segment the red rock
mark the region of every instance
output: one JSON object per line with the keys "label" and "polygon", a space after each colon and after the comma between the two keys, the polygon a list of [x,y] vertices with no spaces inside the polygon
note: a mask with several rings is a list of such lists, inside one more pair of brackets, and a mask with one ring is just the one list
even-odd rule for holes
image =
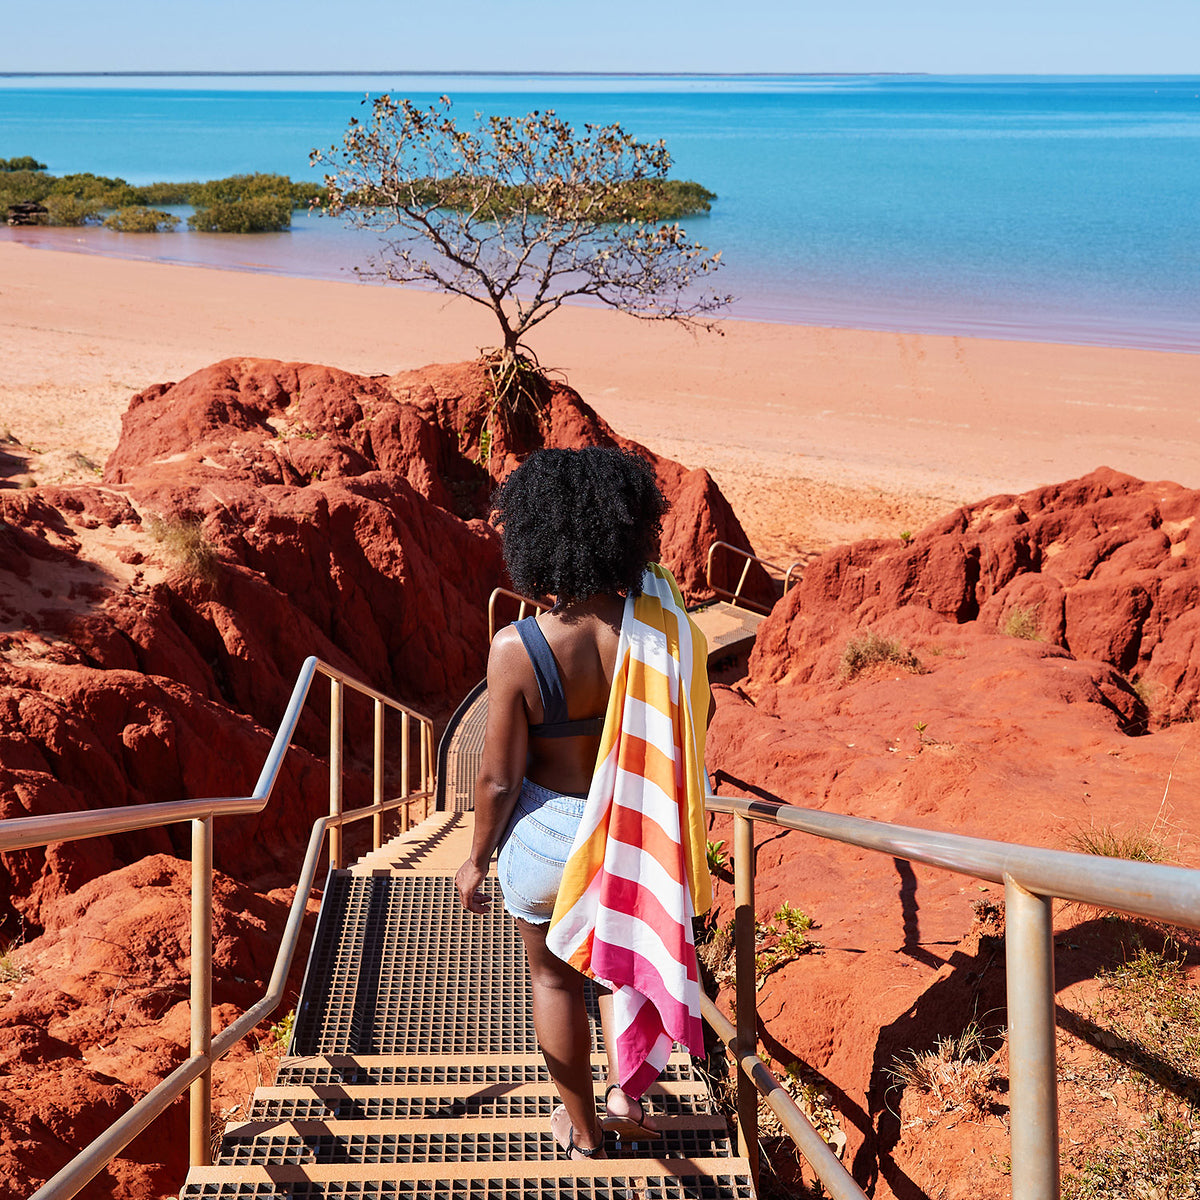
{"label": "red rock", "polygon": [[[14,956],[26,975],[0,1010],[0,1114],[6,1127],[0,1154],[0,1191],[22,1196],[44,1181],[186,1057],[189,1035],[190,865],[165,855],[154,855],[93,881],[43,907],[46,932],[18,949]],[[214,1010],[218,1027],[262,995],[287,913],[287,899],[260,896],[223,875],[214,877]],[[175,1105],[81,1195],[173,1195],[187,1168],[186,1106]],[[303,953],[289,983],[292,996],[299,984]]]}
{"label": "red rock", "polygon": [[[1199,564],[1193,529],[1200,493],[1099,471],[1081,480],[965,507],[922,532],[910,544],[867,542],[827,552],[763,624],[747,678],[733,690],[720,689],[708,752],[722,792],[773,796],[803,807],[1011,842],[1069,848],[1072,835],[1092,826],[1159,831],[1169,854],[1194,865],[1200,851],[1192,831],[1200,814],[1200,772],[1190,726],[1170,724],[1193,711],[1200,684]],[[972,900],[1000,895],[1001,888],[802,835],[758,826],[758,915],[766,920],[784,898],[815,918],[823,951],[774,971],[760,992],[759,1011],[778,1064],[796,1058],[831,1082],[859,1180],[881,1196],[905,1197],[942,1172],[903,1139],[886,1071],[899,1053],[930,1048],[936,1034],[956,1034],[976,1010],[1003,1023],[1003,981],[972,933]],[[849,680],[841,670],[846,643],[870,632],[917,656],[919,673],[885,660]],[[1042,640],[1022,640],[999,632],[1018,609],[1032,617]],[[966,1195],[1007,1195],[1007,1180],[971,1175]],[[710,835],[732,845],[730,822],[721,818]],[[722,883],[719,920],[727,919],[731,897]],[[1060,928],[1083,919],[1070,909],[1059,915]],[[917,1161],[925,1175],[905,1175]]]}

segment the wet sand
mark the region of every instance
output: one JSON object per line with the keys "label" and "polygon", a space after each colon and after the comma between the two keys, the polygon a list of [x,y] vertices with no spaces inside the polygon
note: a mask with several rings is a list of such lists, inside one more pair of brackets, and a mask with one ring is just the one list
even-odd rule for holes
{"label": "wet sand", "polygon": [[[960,503],[1068,479],[1104,465],[1147,479],[1167,479],[1200,488],[1200,355],[1152,351],[724,321],[722,336],[645,323],[606,310],[563,308],[527,339],[545,367],[556,368],[618,431],[686,464],[707,467],[727,494],[760,552],[787,562],[842,541],[916,528]],[[375,375],[468,358],[497,340],[491,316],[480,306],[414,290],[208,269],[38,249],[0,241],[0,431],[19,439],[28,474],[40,481],[91,476],[117,442],[121,415],[133,393],[234,355],[320,362]]]}

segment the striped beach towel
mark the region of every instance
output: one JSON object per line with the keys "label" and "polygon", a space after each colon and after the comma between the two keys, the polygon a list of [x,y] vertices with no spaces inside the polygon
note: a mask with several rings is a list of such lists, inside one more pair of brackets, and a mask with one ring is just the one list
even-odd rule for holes
{"label": "striped beach towel", "polygon": [[665,568],[652,564],[645,573],[642,596],[626,600],[620,635],[617,665],[594,775],[583,816],[568,859],[547,938],[551,952],[613,990],[617,1030],[616,1047],[619,1082],[630,1095],[639,1097],[665,1066],[675,1041],[703,1055],[700,993],[691,918],[711,906],[711,886],[706,855],[704,751],[709,694],[706,639],[686,613],[676,582]]}

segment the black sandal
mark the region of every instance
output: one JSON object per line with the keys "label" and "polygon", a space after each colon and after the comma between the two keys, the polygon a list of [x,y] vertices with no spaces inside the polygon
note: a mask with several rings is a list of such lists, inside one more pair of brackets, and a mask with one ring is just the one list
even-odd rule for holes
{"label": "black sandal", "polygon": [[574,1140],[574,1128],[572,1124],[568,1138],[565,1144],[553,1130],[553,1121],[560,1111],[566,1116],[565,1106],[560,1105],[555,1109],[551,1119],[551,1132],[560,1151],[566,1159],[573,1160],[577,1154],[581,1158],[590,1160],[602,1155],[604,1151],[603,1135],[598,1145],[590,1149],[579,1147]]}
{"label": "black sandal", "polygon": [[631,1097],[632,1104],[636,1104],[640,1119],[634,1119],[632,1115],[616,1116],[609,1111],[608,1104],[609,1097],[613,1091],[623,1091],[619,1084],[609,1084],[604,1095],[605,1110],[609,1114],[602,1123],[603,1128],[614,1133],[620,1138],[631,1140],[661,1139],[663,1135],[662,1131],[644,1124],[646,1117],[645,1109],[640,1099]]}

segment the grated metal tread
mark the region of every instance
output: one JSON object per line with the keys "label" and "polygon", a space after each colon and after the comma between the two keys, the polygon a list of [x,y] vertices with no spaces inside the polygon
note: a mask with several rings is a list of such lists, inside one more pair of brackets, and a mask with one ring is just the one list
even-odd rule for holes
{"label": "grated metal tread", "polygon": [[[371,1086],[376,1085],[406,1086],[436,1084],[493,1083],[541,1083],[549,1081],[549,1074],[540,1054],[512,1055],[500,1059],[488,1057],[478,1061],[464,1061],[468,1056],[438,1061],[431,1057],[409,1062],[381,1056],[315,1056],[283,1059],[276,1077],[276,1086],[313,1086],[339,1084]],[[660,1082],[693,1081],[697,1079],[689,1057],[684,1054],[674,1054],[660,1077]],[[602,1056],[593,1056],[592,1077],[598,1081],[605,1079],[607,1067]]]}
{"label": "grated metal tread", "polygon": [[230,1172],[213,1168],[196,1170],[181,1194],[181,1200],[266,1200],[282,1196],[300,1200],[516,1200],[650,1200],[755,1200],[748,1174],[727,1161],[704,1172],[705,1164],[690,1164],[702,1169],[672,1174],[665,1173],[660,1162],[642,1160],[635,1173],[634,1162],[624,1160],[622,1174],[562,1173],[563,1164],[551,1164],[552,1175],[498,1173],[443,1177],[386,1178],[322,1179],[304,1177],[311,1172],[303,1168],[281,1166],[257,1179],[235,1179]]}
{"label": "grated metal tread", "polygon": [[[249,1121],[340,1120],[440,1120],[478,1115],[499,1118],[543,1118],[548,1120],[559,1100],[551,1086],[492,1085],[465,1094],[459,1089],[434,1092],[424,1089],[397,1094],[394,1088],[353,1088],[350,1095],[345,1088],[298,1089],[261,1088],[256,1091],[248,1116]],[[643,1099],[647,1114],[665,1116],[704,1113],[710,1108],[705,1091],[667,1091],[659,1089],[648,1093]]]}
{"label": "grated metal tread", "polygon": [[[561,1158],[559,1147],[545,1124],[532,1128],[505,1128],[510,1122],[458,1122],[447,1128],[440,1122],[401,1132],[332,1130],[320,1123],[305,1123],[279,1132],[259,1133],[254,1125],[235,1128],[224,1136],[216,1166],[267,1166],[277,1164],[367,1164],[515,1162],[554,1161]],[[643,1157],[651,1151],[659,1160],[731,1157],[728,1137],[723,1125],[719,1127],[672,1124],[661,1139],[606,1143],[610,1158]]]}

